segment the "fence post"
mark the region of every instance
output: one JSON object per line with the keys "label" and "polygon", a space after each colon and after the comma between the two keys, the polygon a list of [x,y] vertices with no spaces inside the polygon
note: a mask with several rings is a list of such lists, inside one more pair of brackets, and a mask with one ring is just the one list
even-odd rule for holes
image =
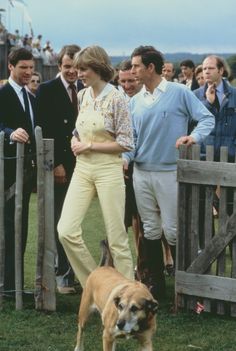
{"label": "fence post", "polygon": [[5,257],[5,241],[4,220],[4,132],[0,132],[0,311],[2,308],[3,297],[4,285],[4,277]]}
{"label": "fence post", "polygon": [[40,127],[36,127],[35,131],[37,150],[37,158],[38,176],[37,180],[38,198],[38,251],[36,275],[36,309],[41,310],[55,311],[56,307],[55,282],[55,259],[56,251],[54,227],[54,178],[53,173],[54,161],[53,156],[54,144],[52,139],[42,139],[42,132]]}
{"label": "fence post", "polygon": [[21,310],[23,306],[22,291],[23,285],[22,268],[23,264],[22,249],[22,210],[23,188],[23,179],[24,157],[24,143],[17,143],[17,149],[16,172],[16,181],[15,204],[15,279],[16,295],[15,293],[16,299],[16,310]]}

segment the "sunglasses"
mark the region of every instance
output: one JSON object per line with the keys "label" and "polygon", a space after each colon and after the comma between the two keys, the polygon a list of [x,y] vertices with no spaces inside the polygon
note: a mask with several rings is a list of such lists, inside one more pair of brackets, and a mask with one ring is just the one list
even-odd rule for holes
{"label": "sunglasses", "polygon": [[40,80],[31,80],[31,83],[40,83]]}

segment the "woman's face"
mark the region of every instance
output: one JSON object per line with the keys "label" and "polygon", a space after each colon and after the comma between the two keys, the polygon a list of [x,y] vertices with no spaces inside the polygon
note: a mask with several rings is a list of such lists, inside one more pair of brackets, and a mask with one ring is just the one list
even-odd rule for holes
{"label": "woman's face", "polygon": [[85,87],[89,87],[90,86],[92,87],[102,80],[99,74],[98,74],[93,70],[89,67],[83,68],[85,67],[81,67],[79,68],[78,69],[78,78],[81,80]]}
{"label": "woman's face", "polygon": [[31,79],[28,85],[29,90],[34,94],[35,94],[40,83],[40,78],[36,75],[32,75]]}

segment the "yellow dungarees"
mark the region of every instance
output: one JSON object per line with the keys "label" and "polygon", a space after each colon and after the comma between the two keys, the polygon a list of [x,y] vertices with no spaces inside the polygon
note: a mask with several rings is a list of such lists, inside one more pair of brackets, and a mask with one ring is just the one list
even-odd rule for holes
{"label": "yellow dungarees", "polygon": [[[91,202],[94,196],[97,192],[103,215],[107,235],[111,252],[116,269],[128,278],[133,279],[133,267],[132,258],[124,223],[125,189],[121,153],[108,154],[91,151],[87,152],[77,156],[76,166],[74,172],[65,200],[60,220],[58,226],[59,237],[76,276],[83,287],[89,274],[95,269],[97,265],[85,244],[82,235],[82,230],[81,225]],[[104,115],[107,111],[107,107],[114,92],[110,91],[103,103],[102,108],[98,111],[95,110],[93,105],[83,101],[81,104],[78,118],[76,124],[77,131],[82,142],[96,142],[103,143],[115,141],[115,137],[105,130],[104,125]],[[96,227],[94,227],[94,239],[96,242]]]}

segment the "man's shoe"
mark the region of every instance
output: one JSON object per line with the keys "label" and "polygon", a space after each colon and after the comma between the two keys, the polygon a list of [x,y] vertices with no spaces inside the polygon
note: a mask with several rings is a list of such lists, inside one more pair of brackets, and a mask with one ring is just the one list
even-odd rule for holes
{"label": "man's shoe", "polygon": [[58,293],[66,295],[69,294],[76,294],[76,291],[74,287],[65,287],[67,286],[63,287],[59,287],[58,285],[57,289]]}

